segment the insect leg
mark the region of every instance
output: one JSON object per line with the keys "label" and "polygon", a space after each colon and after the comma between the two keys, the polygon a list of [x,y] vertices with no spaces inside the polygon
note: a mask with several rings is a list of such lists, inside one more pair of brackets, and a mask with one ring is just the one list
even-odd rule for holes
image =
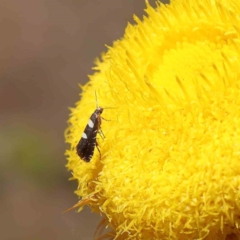
{"label": "insect leg", "polygon": [[101,158],[101,154],[100,150],[98,146],[99,146],[97,140],[96,141],[96,147],[100,155],[100,160]]}
{"label": "insect leg", "polygon": [[112,120],[108,120],[102,117],[100,118],[106,121],[110,121]]}
{"label": "insect leg", "polygon": [[102,139],[106,138],[101,128],[98,129],[98,134],[100,135]]}

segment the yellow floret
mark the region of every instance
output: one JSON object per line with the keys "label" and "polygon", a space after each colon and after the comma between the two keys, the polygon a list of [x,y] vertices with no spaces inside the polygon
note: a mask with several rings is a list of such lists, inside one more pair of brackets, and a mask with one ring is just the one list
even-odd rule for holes
{"label": "yellow floret", "polygon": [[[146,11],[148,15],[141,21],[135,16],[136,25],[128,25],[123,38],[115,42],[96,64],[96,73],[90,77],[89,83],[82,87],[82,98],[71,111],[68,128],[65,135],[70,147],[66,152],[68,160],[67,168],[72,171],[73,177],[79,184],[76,194],[84,200],[76,206],[89,205],[92,211],[102,214],[106,222],[111,228],[116,239],[191,239],[199,239],[220,240],[231,234],[240,237],[240,1],[232,0],[175,0],[169,5],[158,4],[156,10],[147,4]],[[105,108],[102,117],[110,121],[102,121],[102,128],[105,138],[99,137],[98,141],[101,157],[96,149],[92,159],[88,164],[79,158],[75,149],[90,116],[96,107],[95,90],[99,105]]]}

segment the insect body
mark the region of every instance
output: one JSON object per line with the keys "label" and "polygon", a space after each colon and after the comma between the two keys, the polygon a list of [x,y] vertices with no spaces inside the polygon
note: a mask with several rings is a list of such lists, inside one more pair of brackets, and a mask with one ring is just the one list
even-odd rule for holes
{"label": "insect body", "polygon": [[[97,134],[100,130],[101,124],[101,115],[103,111],[103,108],[99,107],[97,107],[97,108],[91,116],[79,142],[76,147],[77,153],[80,158],[85,161],[88,162],[90,161],[92,157],[94,152],[95,146],[97,147],[97,142],[96,138]],[[99,149],[98,150],[100,153]]]}

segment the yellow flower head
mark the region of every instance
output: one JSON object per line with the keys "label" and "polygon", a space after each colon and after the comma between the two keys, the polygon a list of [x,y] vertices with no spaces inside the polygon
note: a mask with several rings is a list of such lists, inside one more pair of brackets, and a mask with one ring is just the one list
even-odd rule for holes
{"label": "yellow flower head", "polygon": [[[117,239],[224,239],[230,233],[240,237],[240,24],[240,0],[175,0],[169,5],[159,4],[155,10],[147,3],[146,11],[148,15],[141,21],[135,16],[136,25],[128,25],[124,37],[113,45],[96,65],[96,73],[90,77],[90,82],[82,88],[82,98],[71,111],[68,128],[66,132],[66,140],[71,146],[66,152],[68,159],[67,166],[79,184],[76,194],[83,199],[77,206],[89,205],[93,212],[101,213]],[[96,150],[89,164],[80,159],[76,152],[76,146],[81,137],[90,116],[96,108],[95,91],[100,106],[105,108],[101,116],[109,121],[102,120],[101,129],[105,136],[101,138],[98,133],[98,144],[101,154]]]}

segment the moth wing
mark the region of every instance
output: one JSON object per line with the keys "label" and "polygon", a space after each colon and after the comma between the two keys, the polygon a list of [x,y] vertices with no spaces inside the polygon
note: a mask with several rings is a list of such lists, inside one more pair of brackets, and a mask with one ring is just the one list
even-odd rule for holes
{"label": "moth wing", "polygon": [[81,138],[79,142],[76,147],[77,154],[78,154],[81,159],[82,157],[82,153],[87,146],[88,142],[88,139]]}

